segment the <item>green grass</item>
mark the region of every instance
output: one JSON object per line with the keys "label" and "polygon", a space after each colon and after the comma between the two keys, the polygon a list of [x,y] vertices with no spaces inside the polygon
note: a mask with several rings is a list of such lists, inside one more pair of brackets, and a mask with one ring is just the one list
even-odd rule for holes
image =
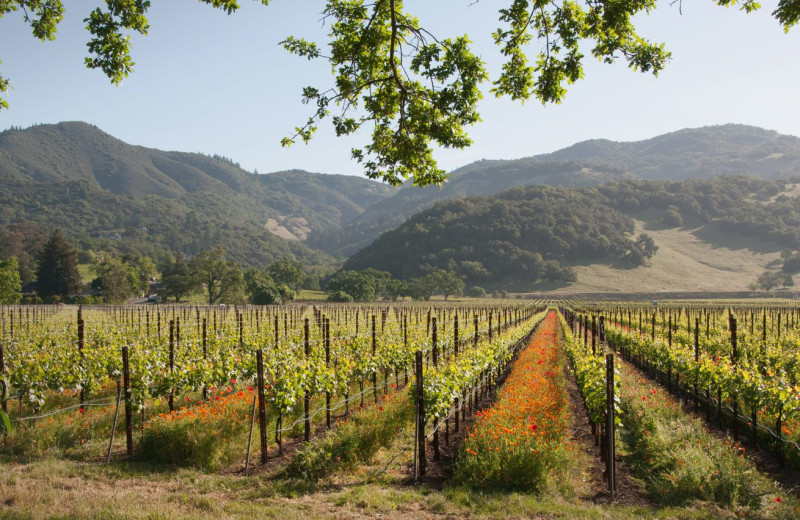
{"label": "green grass", "polygon": [[709,432],[701,418],[685,413],[677,402],[660,387],[653,384],[627,363],[618,361],[621,384],[622,426],[619,450],[655,501],[665,506],[683,506],[695,504],[707,504],[735,514],[761,518],[795,518],[800,508],[800,502],[760,472],[746,456],[746,450],[731,441],[724,441]]}
{"label": "green grass", "polygon": [[327,299],[327,294],[322,291],[315,291],[304,289],[300,289],[297,295],[297,300],[308,301],[322,301]]}
{"label": "green grass", "polygon": [[399,432],[413,424],[414,416],[414,408],[407,392],[391,394],[380,400],[378,404],[357,412],[352,418],[339,425],[320,440],[309,444],[295,456],[286,469],[286,476],[299,477],[306,480],[315,481],[331,476],[345,469],[353,469],[357,464],[368,462],[381,447],[388,445]]}

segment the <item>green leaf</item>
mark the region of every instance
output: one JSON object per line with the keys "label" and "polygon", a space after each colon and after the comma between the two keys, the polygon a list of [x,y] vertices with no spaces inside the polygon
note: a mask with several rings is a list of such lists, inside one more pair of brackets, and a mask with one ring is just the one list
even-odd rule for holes
{"label": "green leaf", "polygon": [[4,435],[10,433],[11,429],[11,423],[7,413],[0,409],[0,435]]}

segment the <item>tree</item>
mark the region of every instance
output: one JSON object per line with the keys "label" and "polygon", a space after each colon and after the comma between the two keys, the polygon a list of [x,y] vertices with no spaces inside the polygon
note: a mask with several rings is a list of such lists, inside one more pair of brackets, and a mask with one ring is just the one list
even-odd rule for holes
{"label": "tree", "polygon": [[460,271],[469,279],[478,279],[487,278],[490,274],[481,261],[473,261],[465,260],[460,262]]}
{"label": "tree", "polygon": [[244,274],[246,289],[252,304],[259,305],[270,305],[282,303],[282,298],[278,288],[273,279],[266,272],[255,269],[249,269]]}
{"label": "tree", "polygon": [[173,298],[176,303],[179,302],[193,292],[200,286],[197,278],[191,271],[187,263],[183,254],[179,252],[176,257],[174,262],[167,263],[162,269],[161,289],[159,289],[165,299]]}
{"label": "tree", "polygon": [[228,261],[224,249],[218,247],[199,254],[190,261],[190,269],[198,282],[203,285],[207,296],[208,305],[224,302],[237,303],[243,299],[244,277],[241,267],[237,263]]}
{"label": "tree", "polygon": [[327,301],[334,302],[342,303],[346,303],[353,302],[353,297],[347,293],[343,291],[339,291],[332,293],[328,296]]}
{"label": "tree", "polygon": [[122,260],[125,264],[133,269],[138,279],[136,286],[137,292],[141,293],[145,293],[149,291],[150,281],[157,273],[157,269],[152,259],[148,256],[137,254],[127,253],[122,256]]}
{"label": "tree", "polygon": [[304,271],[302,262],[292,260],[288,258],[283,258],[270,265],[268,269],[269,274],[276,284],[285,284],[294,290],[298,290],[304,279]]}
{"label": "tree", "polygon": [[654,256],[658,249],[653,239],[645,233],[641,233],[633,243],[631,248],[627,253],[627,259],[634,265],[642,265],[648,259]]}
{"label": "tree", "polygon": [[794,274],[800,272],[800,252],[791,253],[789,252],[785,256],[782,252],[782,258],[784,259],[784,263],[782,269],[786,273]]}
{"label": "tree", "polygon": [[75,249],[63,236],[60,230],[56,228],[45,245],[39,258],[39,265],[37,271],[37,286],[38,294],[43,297],[56,296],[67,296],[79,292],[82,287],[82,280],[77,268],[77,253]]}
{"label": "tree", "polygon": [[386,271],[383,271],[372,268],[368,268],[361,270],[361,274],[371,279],[375,289],[375,296],[387,294],[388,285],[392,278],[390,273]]}
{"label": "tree", "polygon": [[278,292],[283,303],[294,301],[296,297],[296,292],[289,287],[285,284],[281,284],[283,285],[278,286]]}
{"label": "tree", "polygon": [[386,292],[391,299],[395,301],[399,298],[406,296],[408,293],[408,283],[404,280],[400,280],[392,279],[387,282],[386,287]]}
{"label": "tree", "polygon": [[[309,142],[323,118],[330,120],[337,135],[349,135],[371,126],[371,140],[365,147],[352,149],[351,156],[364,167],[366,175],[395,185],[411,177],[416,185],[441,184],[446,177],[433,158],[433,147],[464,148],[472,144],[464,129],[480,120],[477,107],[482,95],[482,88],[490,79],[482,59],[473,53],[468,35],[445,37],[432,34],[413,14],[404,11],[403,0],[379,0],[368,3],[352,0],[327,0],[322,17],[330,26],[328,49],[325,53],[318,43],[290,36],[282,44],[290,52],[304,58],[327,60],[334,75],[334,88],[305,87],[301,99],[315,108],[307,121],[281,142],[287,147],[298,140]],[[585,48],[594,57],[610,64],[622,57],[631,69],[658,74],[672,57],[663,44],[650,42],[639,35],[633,21],[635,15],[655,9],[656,0],[599,0],[584,4],[573,2],[556,3],[506,0],[499,9],[500,27],[491,34],[504,60],[500,74],[491,81],[490,93],[523,101],[532,97],[544,103],[563,101],[567,85],[582,78]],[[133,70],[129,32],[147,34],[150,0],[106,0],[106,9],[96,8],[84,19],[91,36],[86,67],[100,69],[116,85]],[[63,15],[63,0],[0,0],[0,15],[22,8],[36,38],[52,41]],[[772,14],[786,32],[800,20],[800,0],[780,0]],[[199,0],[230,14],[239,8],[237,0]],[[760,7],[756,0],[743,0],[740,8],[750,13]],[[8,80],[0,76],[0,93],[8,90]],[[736,0],[715,0],[718,5],[729,6]],[[530,48],[538,49],[535,57],[527,56]],[[0,110],[8,104],[0,97]]]}
{"label": "tree", "polygon": [[474,286],[470,288],[468,292],[468,296],[472,298],[484,298],[488,295],[487,294],[484,288],[479,286]]}
{"label": "tree", "polygon": [[36,278],[36,261],[48,240],[49,234],[45,227],[31,222],[24,222],[7,226],[0,234],[0,258],[16,258],[19,264],[20,276],[23,284],[31,282]]}
{"label": "tree", "polygon": [[788,274],[780,272],[764,271],[757,279],[755,283],[755,288],[760,288],[764,290],[769,291],[779,286],[782,286],[786,288],[792,287],[794,284],[793,277]]}
{"label": "tree", "polygon": [[446,301],[450,295],[462,296],[465,285],[464,281],[454,272],[446,270],[437,270],[426,276],[431,276],[437,290],[443,294]]}
{"label": "tree", "polygon": [[666,213],[662,220],[663,224],[670,227],[683,227],[683,219],[681,215],[678,207],[674,205],[670,205],[667,209]]}
{"label": "tree", "polygon": [[136,268],[128,265],[116,258],[110,257],[102,263],[96,266],[95,269],[98,276],[92,283],[92,287],[100,291],[106,303],[120,304],[125,302],[128,298],[138,293],[140,288],[140,280]]}
{"label": "tree", "polygon": [[375,296],[375,284],[373,278],[360,272],[354,271],[341,271],[328,281],[325,286],[325,292],[330,295],[343,292],[350,296],[354,301],[367,302],[374,300]]}
{"label": "tree", "polygon": [[0,260],[0,304],[5,305],[15,305],[20,303],[21,299],[21,281],[18,262],[14,257],[8,260]]}
{"label": "tree", "polygon": [[411,298],[418,301],[428,301],[436,290],[437,288],[435,277],[429,274],[422,277],[414,278],[408,281],[408,293]]}

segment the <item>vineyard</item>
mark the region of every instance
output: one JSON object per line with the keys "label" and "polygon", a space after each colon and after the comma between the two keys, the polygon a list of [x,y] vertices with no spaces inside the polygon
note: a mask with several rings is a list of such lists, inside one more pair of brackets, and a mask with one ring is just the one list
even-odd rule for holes
{"label": "vineyard", "polygon": [[[792,490],[800,478],[800,312],[796,306],[725,304],[597,304],[516,300],[503,303],[206,307],[186,306],[91,307],[41,306],[0,308],[0,362],[3,436],[0,445],[0,497],[17,517],[68,516],[148,517],[166,507],[168,517],[252,516],[257,513],[296,518],[308,507],[313,517],[476,515],[480,516],[653,517],[721,517],[797,518],[800,502]],[[135,493],[147,494],[151,503],[139,501]],[[75,489],[89,496],[79,501]]]}

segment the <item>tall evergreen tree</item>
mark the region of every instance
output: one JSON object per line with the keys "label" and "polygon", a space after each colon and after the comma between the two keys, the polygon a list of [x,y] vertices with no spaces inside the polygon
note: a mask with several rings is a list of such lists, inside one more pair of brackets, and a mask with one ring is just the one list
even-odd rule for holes
{"label": "tall evergreen tree", "polygon": [[52,296],[66,296],[79,292],[82,286],[82,280],[77,268],[77,253],[75,248],[67,242],[58,228],[52,234],[40,255],[37,276],[38,294],[43,297]]}

